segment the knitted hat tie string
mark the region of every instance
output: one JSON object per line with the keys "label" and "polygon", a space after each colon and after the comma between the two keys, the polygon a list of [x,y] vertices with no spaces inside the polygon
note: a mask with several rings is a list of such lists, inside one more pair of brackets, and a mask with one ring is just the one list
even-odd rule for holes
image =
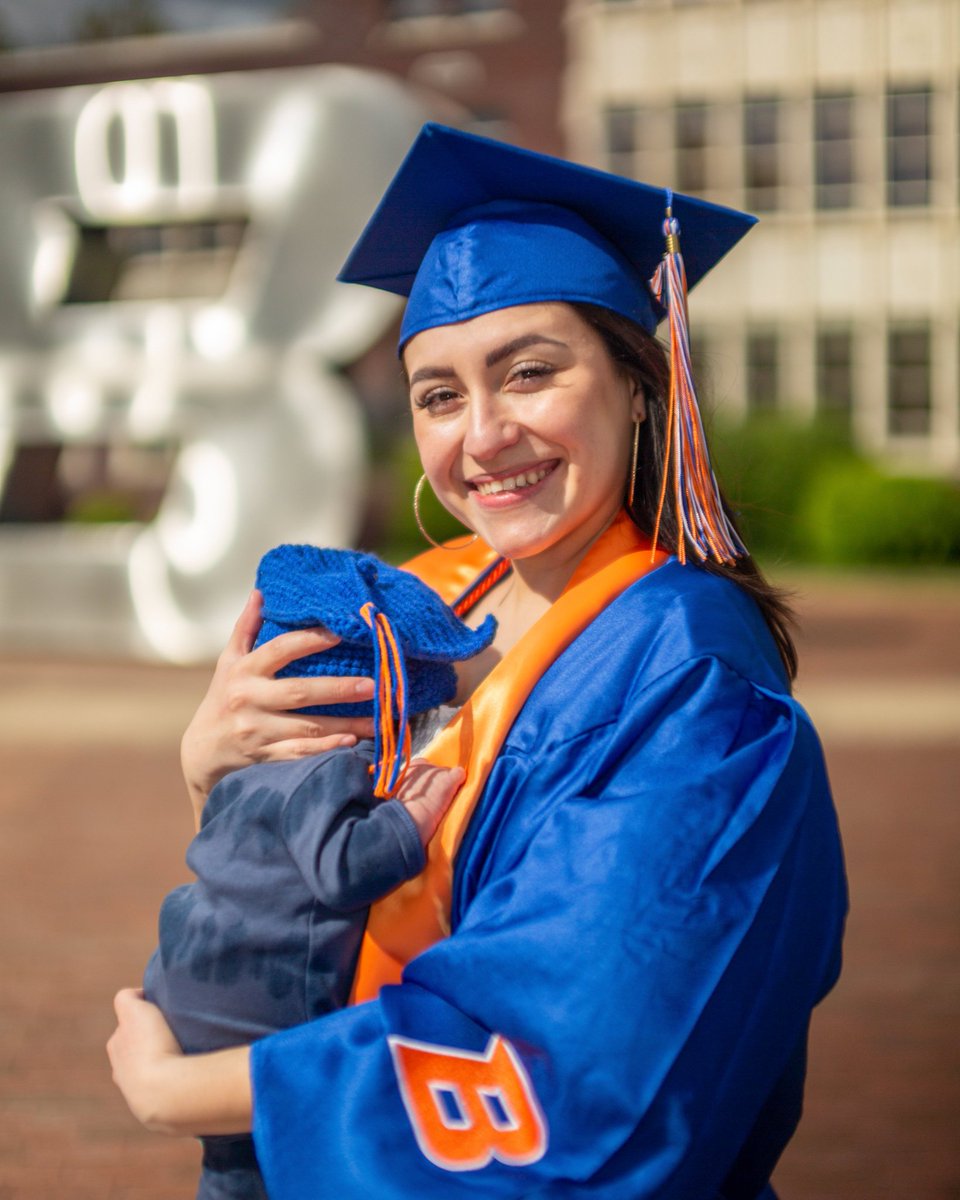
{"label": "knitted hat tie string", "polygon": [[366,602],[359,613],[372,631],[375,661],[374,731],[375,735],[374,766],[374,795],[379,798],[388,798],[394,795],[405,777],[410,758],[410,739],[408,715],[406,670],[402,652],[389,618],[371,602]]}

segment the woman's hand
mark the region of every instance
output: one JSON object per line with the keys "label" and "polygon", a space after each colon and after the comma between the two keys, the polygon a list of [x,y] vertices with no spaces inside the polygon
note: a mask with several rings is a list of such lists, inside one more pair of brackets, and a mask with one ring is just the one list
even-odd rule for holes
{"label": "woman's hand", "polygon": [[303,715],[289,710],[318,705],[364,701],[373,697],[373,680],[353,677],[273,678],[276,672],[294,660],[328,649],[340,639],[323,628],[289,632],[252,650],[261,622],[262,595],[252,592],[219,659],[208,690],[181,741],[181,764],[197,822],[210,789],[228,772],[254,763],[299,758],[356,742],[358,737],[373,735],[371,719]]}
{"label": "woman's hand", "polygon": [[113,1078],[134,1116],[150,1131],[176,1136],[192,1136],[248,1132],[252,1124],[252,1093],[249,1080],[249,1047],[238,1047],[213,1053],[185,1057],[159,1009],[145,1000],[140,989],[126,989],[118,993],[114,1002],[118,1025],[106,1046],[113,1071]]}

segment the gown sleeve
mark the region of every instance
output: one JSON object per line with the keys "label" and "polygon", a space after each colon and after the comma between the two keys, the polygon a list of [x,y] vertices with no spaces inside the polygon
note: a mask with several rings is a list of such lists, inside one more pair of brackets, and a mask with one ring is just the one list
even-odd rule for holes
{"label": "gown sleeve", "polygon": [[789,1132],[770,1108],[801,1060],[811,1009],[836,979],[846,897],[840,843],[818,741],[803,712],[788,697],[764,690],[710,656],[684,664],[625,694],[616,718],[555,725],[535,745],[507,742],[495,766],[457,862],[459,901],[455,931],[408,965],[401,985],[383,990],[379,999],[267,1038],[253,1046],[254,1133],[271,1200],[317,1197],[503,1197],[713,1200],[729,1195],[727,1177],[753,1181],[736,1194],[752,1197],[760,1191]]}

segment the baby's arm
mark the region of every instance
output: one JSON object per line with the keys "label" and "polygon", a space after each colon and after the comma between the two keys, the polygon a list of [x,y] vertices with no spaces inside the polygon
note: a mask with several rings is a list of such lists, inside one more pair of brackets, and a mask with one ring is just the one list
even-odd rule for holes
{"label": "baby's arm", "polygon": [[425,848],[463,780],[462,768],[442,769],[419,759],[413,762],[396,799],[380,802],[373,799],[368,757],[352,749],[325,756],[285,803],[282,829],[286,844],[310,889],[319,901],[335,911],[346,912],[367,906],[421,871],[425,864]]}

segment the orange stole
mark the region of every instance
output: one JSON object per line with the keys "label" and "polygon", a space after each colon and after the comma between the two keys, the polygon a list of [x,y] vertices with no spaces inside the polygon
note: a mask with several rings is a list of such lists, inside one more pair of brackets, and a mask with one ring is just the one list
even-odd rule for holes
{"label": "orange stole", "polygon": [[[404,965],[450,932],[453,862],[475,806],[509,729],[536,683],[553,662],[608,604],[630,585],[669,557],[663,550],[652,553],[649,542],[623,512],[589,550],[559,598],[490,673],[447,726],[439,732],[422,756],[440,767],[464,766],[466,779],[429,846],[425,870],[371,906],[353,986],[352,1003],[375,998],[383,985],[399,983]],[[406,565],[451,603],[496,556],[479,542],[458,554],[440,550],[428,552]]]}

